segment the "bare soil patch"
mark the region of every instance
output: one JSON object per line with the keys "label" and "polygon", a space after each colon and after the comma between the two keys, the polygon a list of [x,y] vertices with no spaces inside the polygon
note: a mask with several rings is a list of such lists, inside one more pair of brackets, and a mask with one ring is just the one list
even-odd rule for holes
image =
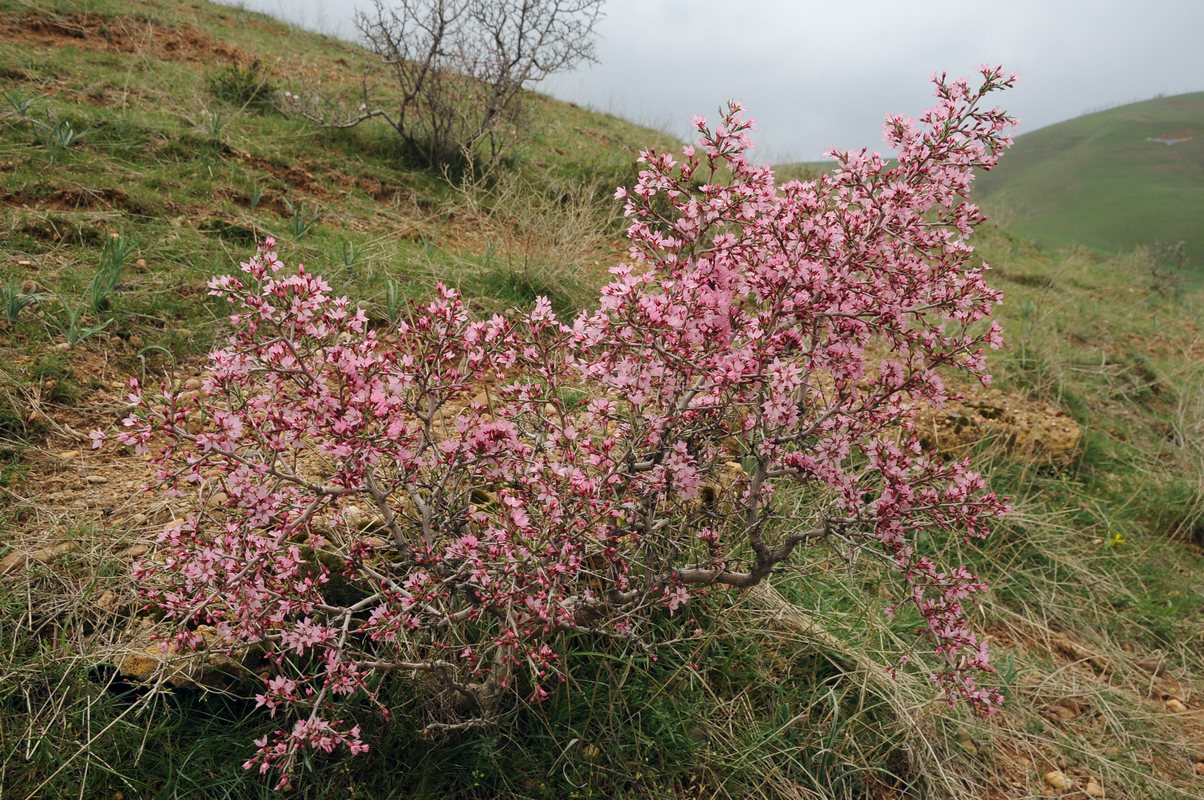
{"label": "bare soil patch", "polygon": [[131,198],[124,192],[115,188],[106,188],[62,187],[46,193],[24,191],[0,195],[0,205],[15,207],[37,211],[49,210],[68,211],[121,210],[136,214],[150,214],[159,213],[162,209],[149,208]]}
{"label": "bare soil patch", "polygon": [[72,46],[126,53],[146,53],[162,60],[212,64],[216,59],[243,63],[249,60],[241,51],[192,26],[171,27],[150,21],[133,19],[128,17],[75,14],[56,15],[44,13],[0,16],[0,39],[18,41],[27,45],[31,42],[53,46]]}
{"label": "bare soil patch", "polygon": [[310,172],[301,166],[293,164],[283,164],[261,156],[257,156],[230,146],[223,146],[225,153],[247,165],[269,174],[293,188],[322,199],[329,199],[333,193]]}

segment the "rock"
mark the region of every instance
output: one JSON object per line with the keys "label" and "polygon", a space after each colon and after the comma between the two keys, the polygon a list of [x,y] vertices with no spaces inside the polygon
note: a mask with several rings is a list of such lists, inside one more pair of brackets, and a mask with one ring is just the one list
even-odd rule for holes
{"label": "rock", "polygon": [[185,391],[191,391],[195,392],[200,390],[202,386],[202,382],[200,378],[196,377],[192,377],[185,381],[183,387]]}
{"label": "rock", "polygon": [[1077,711],[1066,704],[1056,704],[1046,708],[1041,712],[1042,716],[1052,722],[1067,722],[1075,719],[1077,715]]}
{"label": "rock", "polygon": [[95,485],[103,484],[108,482],[108,478],[104,476],[100,475],[90,475],[85,478],[87,483]]}
{"label": "rock", "polygon": [[57,458],[61,461],[67,462],[76,459],[81,455],[81,451],[77,450],[66,450],[58,453]]}
{"label": "rock", "polygon": [[19,567],[33,563],[46,564],[51,562],[59,557],[76,549],[76,543],[71,541],[57,543],[48,547],[40,549],[28,554],[19,552],[11,552],[0,560],[0,575],[5,575]]}
{"label": "rock", "polygon": [[1194,769],[1196,775],[1204,778],[1204,761],[1196,762]]}
{"label": "rock", "polygon": [[366,509],[355,505],[348,505],[341,509],[340,514],[341,523],[352,530],[364,533],[371,531],[378,532],[385,527],[385,519],[378,509],[370,507]]}
{"label": "rock", "polygon": [[978,756],[979,751],[973,741],[967,738],[959,741],[959,745],[966,754],[972,757]]}
{"label": "rock", "polygon": [[108,590],[104,590],[98,597],[95,604],[97,608],[106,613],[111,613],[117,610],[120,604],[120,598],[115,592]]}
{"label": "rock", "polygon": [[1160,697],[1165,700],[1173,697],[1186,705],[1193,692],[1178,679],[1170,674],[1162,674],[1157,681],[1157,688],[1160,693]]}
{"label": "rock", "polygon": [[1074,784],[1067,775],[1059,770],[1053,770],[1046,773],[1043,778],[1044,782],[1050,787],[1059,791],[1065,791],[1071,789]]}
{"label": "rock", "polygon": [[132,559],[144,556],[148,549],[145,545],[138,544],[127,547],[116,555],[120,558]]}
{"label": "rock", "polygon": [[61,342],[54,345],[52,349],[57,352],[65,352],[71,349],[71,344],[67,342]]}
{"label": "rock", "polygon": [[212,626],[200,625],[195,632],[204,641],[201,649],[194,652],[177,653],[171,650],[165,651],[161,644],[140,639],[131,643],[128,650],[113,659],[114,665],[122,675],[141,681],[150,681],[161,676],[172,686],[226,690],[231,689],[248,676],[251,662],[255,660],[255,654],[245,647],[229,652]]}
{"label": "rock", "polygon": [[1010,453],[1028,460],[1060,467],[1068,466],[1077,455],[1082,433],[1078,423],[1054,406],[1005,395],[999,391],[969,390],[965,401],[951,401],[939,408],[923,408],[916,419],[915,429],[924,448],[952,454],[967,450],[984,441],[995,441]]}
{"label": "rock", "polygon": [[1188,710],[1184,703],[1173,697],[1165,701],[1164,706],[1167,711],[1178,714],[1187,712]]}
{"label": "rock", "polygon": [[1101,798],[1105,796],[1105,793],[1102,786],[1096,782],[1094,778],[1089,778],[1084,789],[1084,793],[1089,797],[1094,798]]}
{"label": "rock", "polygon": [[1103,672],[1110,670],[1110,665],[1105,659],[1066,637],[1058,634],[1052,638],[1050,643],[1055,651],[1071,659],[1087,663],[1097,670]]}

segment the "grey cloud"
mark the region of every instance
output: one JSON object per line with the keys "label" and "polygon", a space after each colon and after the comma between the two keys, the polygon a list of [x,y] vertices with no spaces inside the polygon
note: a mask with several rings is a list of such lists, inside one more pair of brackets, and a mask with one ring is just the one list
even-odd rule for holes
{"label": "grey cloud", "polygon": [[[966,75],[982,62],[1001,63],[1020,74],[1020,85],[1000,102],[1022,120],[1021,132],[1079,115],[1087,110],[1153,96],[1204,89],[1204,61],[1199,55],[1198,34],[1204,27],[1204,4],[1195,0],[1152,0],[1145,3],[1073,0],[1022,0],[1002,3],[938,0],[821,0],[610,0],[599,28],[598,63],[553,78],[539,88],[560,98],[684,134],[691,113],[712,114],[728,98],[740,99],[759,122],[757,138],[765,159],[817,159],[829,146],[881,148],[881,120],[888,111],[916,115],[930,100],[929,76],[937,70]],[[356,37],[351,19],[357,0],[246,0],[243,5],[348,38]]]}

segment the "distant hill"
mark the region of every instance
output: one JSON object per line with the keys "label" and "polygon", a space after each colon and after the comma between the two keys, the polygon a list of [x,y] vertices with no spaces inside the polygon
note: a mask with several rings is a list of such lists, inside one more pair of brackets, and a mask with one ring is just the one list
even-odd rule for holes
{"label": "distant hill", "polygon": [[1122,251],[1153,242],[1186,242],[1189,256],[1198,265],[1204,265],[1204,91],[1134,103],[1087,115],[1021,135],[994,171],[981,175],[976,192],[980,203],[1010,230],[1045,245],[1084,245],[1101,251]]}
{"label": "distant hill", "polygon": [[816,179],[821,175],[834,169],[836,161],[826,161],[790,162],[772,165],[777,179],[779,183],[791,180],[799,180],[806,181]]}

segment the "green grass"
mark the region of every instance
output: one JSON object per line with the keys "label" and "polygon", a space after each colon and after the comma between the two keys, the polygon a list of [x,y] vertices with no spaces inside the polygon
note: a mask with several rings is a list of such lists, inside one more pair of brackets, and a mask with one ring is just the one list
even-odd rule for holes
{"label": "green grass", "polygon": [[[1020,135],[995,171],[981,175],[976,192],[982,204],[1011,230],[1047,246],[1082,245],[1106,252],[1122,252],[1157,242],[1186,241],[1190,257],[1198,268],[1204,263],[1204,228],[1198,223],[1204,213],[1204,91],[1143,101],[1080,117]],[[1187,138],[1171,146],[1150,139]]]}
{"label": "green grass", "polygon": [[[86,447],[73,433],[120,417],[123,376],[192,370],[224,328],[223,309],[206,296],[209,276],[236,268],[264,232],[277,235],[284,258],[303,262],[386,320],[441,281],[460,287],[483,314],[548,295],[564,313],[585,306],[621,247],[612,186],[630,180],[634,152],[667,136],[547,98],[530,97],[530,135],[495,174],[458,182],[405,163],[395,135],[382,126],[324,132],[275,111],[271,95],[315,83],[351,98],[370,59],[349,44],[288,28],[264,16],[221,6],[110,0],[35,3],[0,1],[0,69],[10,96],[0,107],[0,288],[35,300],[0,321],[0,558],[66,541],[76,548],[52,564],[33,563],[0,578],[0,796],[269,798],[266,780],[240,769],[251,740],[273,728],[248,698],[181,689],[155,697],[115,676],[104,655],[136,615],[123,548],[145,540],[164,519],[135,516],[109,486],[72,494],[94,462],[70,452]],[[1028,222],[985,228],[978,247],[1008,299],[999,311],[1010,345],[993,359],[998,384],[1009,396],[1064,408],[1084,429],[1083,451],[1067,470],[1026,464],[987,444],[974,455],[993,487],[1013,498],[1018,510],[984,543],[930,542],[930,550],[974,565],[993,586],[975,621],[990,633],[1008,708],[986,723],[937,704],[920,668],[887,672],[910,642],[915,619],[883,613],[893,596],[885,575],[828,550],[809,551],[767,591],[710,597],[689,609],[704,635],[683,617],[657,619],[657,632],[674,642],[651,651],[584,635],[567,640],[569,682],[542,705],[514,704],[497,727],[426,739],[413,685],[398,680],[381,688],[398,710],[394,722],[369,721],[370,754],[353,759],[315,757],[294,796],[378,798],[884,798],[1041,797],[1041,774],[1054,765],[1104,781],[1110,798],[1195,798],[1193,732],[1163,714],[1159,680],[1138,663],[1156,655],[1192,692],[1204,691],[1204,578],[1199,547],[1204,507],[1204,338],[1200,271],[1156,263],[1149,252],[1107,256],[1096,251],[1174,237],[1169,216],[1132,230],[1133,242],[1101,243],[1065,218],[1041,242],[1085,245],[1060,251],[1030,243]],[[1060,163],[1088,176],[1087,145],[1119,155],[1143,129],[1118,109],[1078,121],[1084,141],[1055,140],[1035,151],[1024,136],[1012,154],[1018,175],[1038,176]],[[1049,719],[1049,707],[1070,699],[1083,706],[1071,723]],[[1068,196],[1045,209],[1051,215],[1092,216]],[[89,134],[42,141],[33,121]],[[1194,150],[1159,145],[1132,157],[1182,158]],[[779,177],[814,177],[816,165],[786,165]],[[1172,169],[1149,161],[1126,181]],[[1191,127],[1168,111],[1150,123]],[[116,612],[99,607],[107,591],[122,599]],[[1092,657],[1068,655],[1063,638]],[[118,474],[129,458],[102,465]]]}
{"label": "green grass", "polygon": [[[138,275],[127,264],[112,308],[115,333],[137,335],[172,325],[207,329],[219,309],[201,301],[163,308],[173,287],[201,297],[207,276],[234,268],[264,233],[276,234],[288,257],[343,278],[342,290],[379,305],[386,276],[407,282],[410,294],[421,297],[439,280],[456,284],[490,304],[494,287],[514,282],[511,266],[489,258],[490,253],[515,248],[500,224],[489,238],[478,235],[475,218],[455,219],[446,212],[460,193],[438,174],[406,164],[394,133],[381,123],[346,131],[322,131],[278,112],[274,91],[309,89],[319,75],[331,96],[351,98],[373,59],[349,44],[292,30],[262,15],[206,4],[181,5],[170,10],[149,2],[29,3],[0,2],[10,41],[22,25],[38,31],[19,47],[0,47],[0,70],[11,88],[0,115],[0,226],[10,258],[0,264],[0,283],[18,285],[32,278],[65,307],[93,306],[84,324],[102,321],[86,286],[104,271],[96,247],[115,233],[137,242]],[[532,94],[528,103],[528,138],[510,155],[507,174],[527,187],[568,186],[583,201],[594,203],[631,175],[632,156],[641,145],[665,141],[662,134]],[[353,270],[340,263],[345,246],[360,254]],[[559,254],[523,252],[521,256],[551,263]],[[377,70],[370,79],[379,89],[385,81]],[[579,296],[561,303],[567,309],[582,301]],[[613,218],[618,208],[610,202],[604,214]],[[552,280],[527,280],[536,289]]]}

